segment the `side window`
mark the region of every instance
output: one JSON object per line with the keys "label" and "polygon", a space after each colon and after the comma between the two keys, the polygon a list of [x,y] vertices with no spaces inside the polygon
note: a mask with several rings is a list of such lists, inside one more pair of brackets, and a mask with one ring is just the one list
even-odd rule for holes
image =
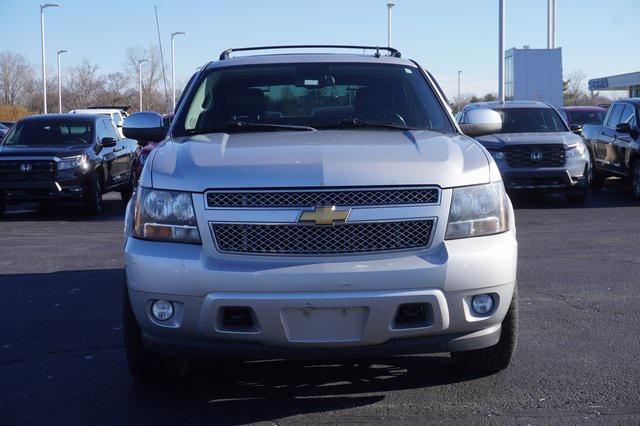
{"label": "side window", "polygon": [[624,104],[616,104],[612,106],[612,110],[610,111],[606,126],[610,128],[615,129],[615,128],[620,121],[621,116],[624,109]]}
{"label": "side window", "polygon": [[107,131],[106,127],[105,126],[105,121],[107,120],[100,120],[96,122],[96,136],[99,143],[103,138],[108,137],[110,136]]}
{"label": "side window", "polygon": [[624,108],[620,122],[623,123],[630,123],[633,121],[631,120],[635,118],[635,111],[633,106],[628,104]]}
{"label": "side window", "polygon": [[112,121],[110,120],[103,120],[103,122],[106,128],[107,134],[108,137],[112,137],[116,139],[120,139],[115,128]]}

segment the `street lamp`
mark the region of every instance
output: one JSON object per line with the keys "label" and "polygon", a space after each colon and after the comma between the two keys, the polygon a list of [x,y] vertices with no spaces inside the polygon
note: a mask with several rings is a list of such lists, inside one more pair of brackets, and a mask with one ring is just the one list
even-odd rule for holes
{"label": "street lamp", "polygon": [[59,113],[62,113],[62,100],[61,67],[61,54],[66,53],[69,51],[67,50],[57,50],[57,63],[58,85],[58,97],[59,109]]}
{"label": "street lamp", "polygon": [[387,30],[388,40],[387,47],[391,47],[391,9],[396,5],[393,3],[387,3]]}
{"label": "street lamp", "polygon": [[41,34],[41,54],[42,58],[41,63],[42,63],[43,97],[43,111],[45,115],[47,112],[47,96],[46,89],[47,87],[46,78],[45,48],[44,18],[44,9],[51,7],[62,7],[58,4],[48,3],[40,5],[40,12]]}
{"label": "street lamp", "polygon": [[460,109],[461,103],[461,89],[460,91],[461,85],[461,70],[459,70],[457,71],[458,75],[458,109]]}
{"label": "street lamp", "polygon": [[505,23],[505,0],[499,0],[499,33],[498,48],[499,52],[498,73],[498,99],[501,103],[505,101],[505,92],[504,75],[505,71],[504,58],[504,45]]}
{"label": "street lamp", "polygon": [[175,75],[175,48],[174,37],[178,35],[186,35],[186,32],[172,32],[171,35],[171,66],[172,74],[171,79],[172,77],[172,89],[173,109],[175,112],[176,104],[176,98]]}
{"label": "street lamp", "polygon": [[139,79],[139,111],[142,111],[143,108],[142,105],[142,63],[147,63],[150,61],[146,59],[141,59],[138,61]]}

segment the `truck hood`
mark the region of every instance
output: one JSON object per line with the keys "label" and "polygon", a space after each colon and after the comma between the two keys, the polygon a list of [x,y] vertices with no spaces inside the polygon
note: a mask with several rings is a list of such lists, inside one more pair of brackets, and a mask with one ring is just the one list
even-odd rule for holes
{"label": "truck hood", "polygon": [[483,136],[475,138],[486,147],[497,148],[504,147],[510,145],[535,144],[556,144],[573,145],[581,140],[580,136],[571,132],[552,132],[530,133],[515,133],[495,134]]}
{"label": "truck hood", "polygon": [[0,145],[0,157],[18,157],[35,156],[54,157],[54,156],[62,158],[71,156],[80,155],[85,152],[89,145],[77,145],[55,146],[30,146],[22,145],[10,146]]}
{"label": "truck hood", "polygon": [[345,186],[424,185],[438,185],[444,188],[489,182],[489,161],[483,148],[466,136],[425,131],[350,130],[322,130],[305,132],[220,133],[177,138],[160,145],[153,153],[151,173],[143,173],[142,184],[158,188],[201,192],[208,189],[245,188],[336,187]]}

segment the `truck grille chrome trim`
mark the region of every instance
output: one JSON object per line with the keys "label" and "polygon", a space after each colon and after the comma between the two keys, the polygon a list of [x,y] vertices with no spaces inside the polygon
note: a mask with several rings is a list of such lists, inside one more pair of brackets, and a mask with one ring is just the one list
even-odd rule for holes
{"label": "truck grille chrome trim", "polygon": [[539,145],[515,145],[507,148],[506,153],[507,164],[511,167],[518,168],[559,167],[563,167],[566,162],[566,151],[564,146],[560,144],[541,144]]}
{"label": "truck grille chrome trim", "polygon": [[436,219],[343,223],[332,226],[317,226],[305,224],[254,224],[210,223],[211,230],[218,249],[221,253],[242,254],[323,255],[365,253],[428,248]]}
{"label": "truck grille chrome trim", "polygon": [[440,203],[440,189],[435,187],[393,187],[389,188],[328,189],[316,190],[299,189],[234,191],[209,191],[205,193],[206,208],[277,208],[310,207],[331,205],[340,206],[383,206],[416,205],[435,205]]}

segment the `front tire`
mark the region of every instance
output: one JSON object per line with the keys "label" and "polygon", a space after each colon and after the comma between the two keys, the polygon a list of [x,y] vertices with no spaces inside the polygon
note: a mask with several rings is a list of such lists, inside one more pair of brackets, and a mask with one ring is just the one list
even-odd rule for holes
{"label": "front tire", "polygon": [[640,160],[636,159],[633,164],[632,175],[632,190],[634,199],[640,200]]}
{"label": "front tire", "polygon": [[569,193],[565,194],[567,202],[572,205],[580,205],[584,203],[586,199],[587,195],[587,191],[583,191],[585,192],[577,193]]}
{"label": "front tire", "polygon": [[473,373],[494,373],[507,368],[516,350],[518,330],[518,311],[517,288],[513,295],[510,306],[504,319],[501,325],[501,329],[500,340],[496,345],[481,349],[461,352],[451,352],[451,358],[454,366],[461,371]]}
{"label": "front tire", "polygon": [[133,172],[132,170],[127,186],[120,191],[121,199],[123,206],[126,206],[132,196],[134,191]]}
{"label": "front tire", "polygon": [[189,360],[185,358],[159,355],[148,351],[143,347],[141,330],[133,313],[126,283],[123,290],[123,329],[125,353],[128,366],[130,372],[135,379],[142,383],[168,381],[181,379],[188,373],[189,365]]}
{"label": "front tire", "polygon": [[88,185],[86,189],[85,208],[88,214],[97,215],[101,214],[103,209],[102,204],[102,187],[99,175],[95,175]]}

